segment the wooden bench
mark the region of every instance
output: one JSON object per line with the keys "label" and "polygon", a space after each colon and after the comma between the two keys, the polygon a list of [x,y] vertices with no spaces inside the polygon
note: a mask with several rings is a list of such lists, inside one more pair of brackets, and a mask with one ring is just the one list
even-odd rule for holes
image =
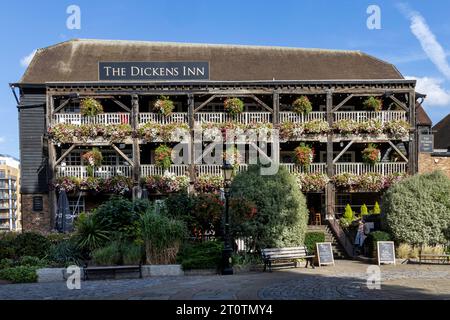
{"label": "wooden bench", "polygon": [[445,264],[450,264],[450,255],[446,254],[439,255],[437,254],[425,254],[419,253],[419,264],[422,264],[422,262],[440,263]]}
{"label": "wooden bench", "polygon": [[[310,254],[305,246],[298,246],[300,247],[278,248],[270,248],[262,249],[261,252],[262,258],[264,262],[264,271],[266,271],[268,265],[269,272],[272,272],[272,263],[275,261],[292,261],[298,259],[305,259],[306,263],[305,268],[309,267],[308,266],[308,262],[314,269],[314,255]],[[293,265],[296,266],[296,264]]]}
{"label": "wooden bench", "polygon": [[127,272],[139,272],[139,278],[142,278],[142,265],[140,264],[138,265],[132,265],[110,266],[98,266],[88,267],[86,264],[83,270],[84,280],[88,280],[89,278],[89,274],[95,274],[108,272],[112,272],[115,279],[117,271],[122,273]]}

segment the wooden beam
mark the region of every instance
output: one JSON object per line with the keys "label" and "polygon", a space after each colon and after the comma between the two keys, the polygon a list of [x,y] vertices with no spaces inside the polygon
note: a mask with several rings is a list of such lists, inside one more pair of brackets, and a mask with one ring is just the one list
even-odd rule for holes
{"label": "wooden beam", "polygon": [[131,113],[130,107],[129,109],[125,104],[124,104],[120,101],[115,98],[112,98],[113,103],[114,102],[120,107],[129,113]]}
{"label": "wooden beam", "polygon": [[393,144],[389,139],[388,142],[395,151],[407,162],[409,162],[408,158]]}
{"label": "wooden beam", "polygon": [[111,145],[117,153],[125,159],[130,165],[134,166],[134,162],[125,155],[115,144],[111,144]]}
{"label": "wooden beam", "polygon": [[336,158],[333,159],[332,163],[335,164],[339,159],[350,147],[354,142],[354,140],[351,140],[345,147],[336,157]]}
{"label": "wooden beam", "polygon": [[223,141],[217,142],[218,141],[214,141],[206,147],[200,157],[200,158],[195,159],[194,163],[196,164],[201,163],[199,164],[203,163],[201,161],[205,156],[206,154],[210,153],[213,148],[218,144],[222,142]]}
{"label": "wooden beam", "polygon": [[202,103],[195,109],[194,108],[194,113],[198,112],[201,109],[209,103],[218,96],[216,95],[212,95],[211,97],[206,100],[206,101]]}
{"label": "wooden beam", "polygon": [[72,144],[67,151],[64,152],[59,159],[56,160],[55,165],[56,167],[72,150],[78,145],[76,144]]}
{"label": "wooden beam", "polygon": [[52,116],[55,112],[56,113],[67,105],[72,99],[73,98],[69,98],[67,99],[63,102],[56,108],[55,109],[52,113]]}
{"label": "wooden beam", "polygon": [[345,98],[345,99],[332,109],[332,112],[334,112],[338,110],[340,108],[347,102],[352,98],[354,97],[354,94],[350,94],[350,95]]}
{"label": "wooden beam", "polygon": [[391,99],[398,105],[406,111],[409,111],[409,109],[406,105],[406,104],[402,102],[393,95],[390,95],[389,98]]}
{"label": "wooden beam", "polygon": [[252,98],[259,104],[264,108],[270,112],[273,112],[273,109],[271,108],[257,97],[255,95],[251,95]]}

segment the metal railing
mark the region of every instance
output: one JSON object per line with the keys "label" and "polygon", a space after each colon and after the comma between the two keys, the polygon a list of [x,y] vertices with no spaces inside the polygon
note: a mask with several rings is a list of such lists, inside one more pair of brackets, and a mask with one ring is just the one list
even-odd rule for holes
{"label": "metal railing", "polygon": [[358,175],[366,173],[378,173],[384,175],[392,174],[397,173],[406,173],[407,169],[407,162],[381,162],[373,165],[365,163],[335,163],[335,174],[349,173],[353,174]]}
{"label": "metal railing", "polygon": [[55,113],[52,118],[52,124],[54,125],[62,123],[69,124],[79,125],[86,124],[99,124],[103,125],[116,124],[130,124],[130,113],[102,113],[92,117],[74,113]]}

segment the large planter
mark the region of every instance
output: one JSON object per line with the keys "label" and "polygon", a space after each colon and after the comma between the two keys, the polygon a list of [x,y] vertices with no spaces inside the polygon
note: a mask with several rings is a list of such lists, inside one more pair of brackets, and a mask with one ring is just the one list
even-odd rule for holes
{"label": "large planter", "polygon": [[143,265],[142,268],[142,273],[143,277],[164,276],[183,276],[184,274],[183,269],[182,271],[181,265],[175,264],[173,265]]}

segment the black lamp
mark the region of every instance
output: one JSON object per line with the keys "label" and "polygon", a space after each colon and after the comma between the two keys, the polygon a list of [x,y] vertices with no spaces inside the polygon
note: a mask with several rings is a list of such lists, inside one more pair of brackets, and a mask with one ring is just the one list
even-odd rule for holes
{"label": "black lamp", "polygon": [[224,161],[222,168],[224,180],[225,209],[224,230],[224,248],[222,252],[222,275],[232,275],[233,271],[231,258],[233,250],[231,243],[229,227],[229,201],[230,191],[231,179],[233,172],[233,167],[228,161]]}

